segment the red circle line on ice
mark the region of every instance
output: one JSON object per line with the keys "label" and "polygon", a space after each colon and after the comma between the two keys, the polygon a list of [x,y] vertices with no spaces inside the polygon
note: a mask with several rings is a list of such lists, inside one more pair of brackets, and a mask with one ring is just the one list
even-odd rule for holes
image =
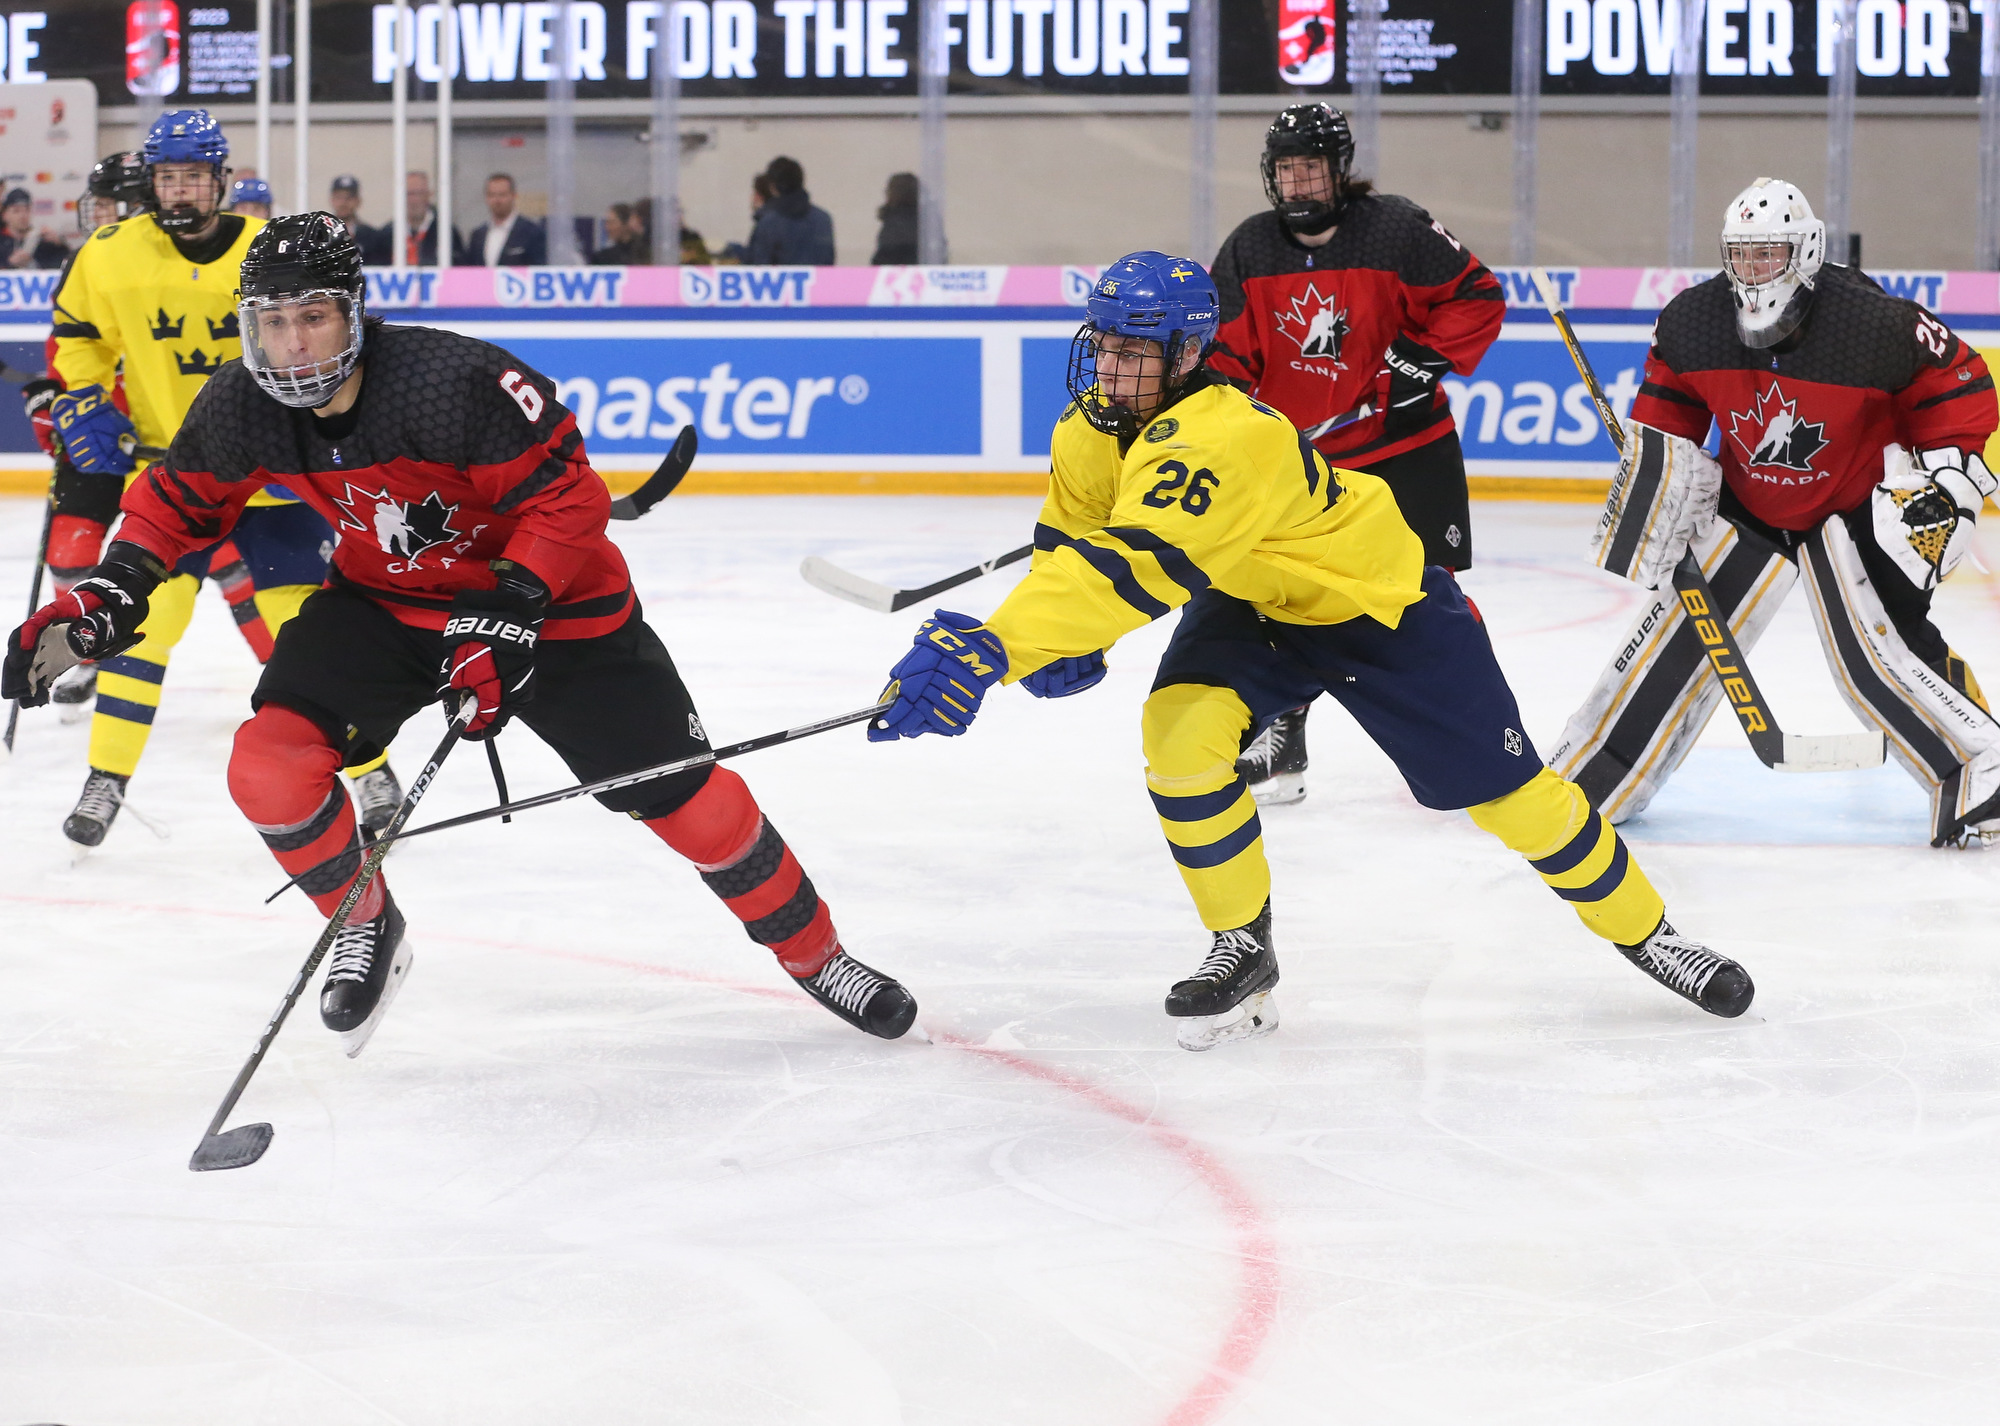
{"label": "red circle line on ice", "polygon": [[[1161,1426],[1204,1426],[1217,1420],[1249,1375],[1275,1325],[1280,1289],[1275,1237],[1268,1221],[1246,1186],[1208,1149],[1106,1089],[1075,1075],[1019,1053],[931,1030],[934,1044],[1005,1066],[1025,1077],[1056,1088],[1096,1111],[1141,1130],[1157,1147],[1184,1163],[1222,1209],[1233,1233],[1237,1273],[1234,1307],[1226,1332],[1197,1380],[1161,1419]],[[425,939],[517,951],[725,989],[790,1004],[802,1004],[794,992],[659,965],[523,943],[432,932]],[[271,914],[209,910],[171,904],[122,902],[121,911],[288,924],[290,919]],[[103,910],[101,901],[0,892],[0,902]]]}

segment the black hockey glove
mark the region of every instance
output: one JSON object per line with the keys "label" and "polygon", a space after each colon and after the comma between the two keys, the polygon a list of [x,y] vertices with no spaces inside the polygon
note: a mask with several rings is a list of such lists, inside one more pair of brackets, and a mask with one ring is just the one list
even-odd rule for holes
{"label": "black hockey glove", "polygon": [[53,681],[75,663],[98,661],[124,651],[141,641],[139,630],[149,611],[148,597],[169,572],[157,558],[138,544],[115,540],[106,551],[104,559],[64,593],[38,610],[10,636],[0,679],[0,697],[13,698],[30,707],[45,703]]}
{"label": "black hockey glove", "polygon": [[534,696],[536,648],[550,592],[545,584],[529,570],[508,560],[491,562],[499,581],[493,589],[460,592],[454,599],[443,637],[449,649],[441,674],[440,694],[455,699],[463,690],[477,696],[480,707],[463,735],[472,740],[491,738]]}

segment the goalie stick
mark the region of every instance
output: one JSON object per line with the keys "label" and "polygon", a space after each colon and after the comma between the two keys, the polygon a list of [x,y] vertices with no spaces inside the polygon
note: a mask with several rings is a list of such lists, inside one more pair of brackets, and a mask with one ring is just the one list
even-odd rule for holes
{"label": "goalie stick", "polygon": [[468,692],[461,700],[445,736],[413,783],[385,832],[369,850],[353,882],[267,1024],[251,1054],[238,1073],[189,1161],[189,1169],[196,1172],[239,1168],[261,1159],[275,1133],[272,1125],[266,1122],[247,1124],[225,1132],[221,1129],[254,1075],[310,979],[378,871],[391,842],[413,812],[466,727],[478,711],[478,696]]}
{"label": "goalie stick", "polygon": [[[402,832],[400,819],[371,845],[384,850],[395,842],[496,818],[509,818],[516,813],[580,797],[615,790],[761,750],[867,720],[888,711],[896,701],[892,699],[813,723],[764,735],[693,756],[501,804]],[[266,898],[266,905],[337,857],[301,872]]]}
{"label": "goalie stick", "polygon": [[920,588],[898,590],[857,576],[818,556],[807,557],[801,564],[800,573],[805,581],[826,593],[877,612],[894,613],[1029,556],[1034,552],[1034,546],[1029,544]]}
{"label": "goalie stick", "polygon": [[[1801,773],[1858,770],[1882,765],[1886,755],[1886,739],[1880,731],[1845,734],[1811,735],[1783,732],[1768,708],[1726,618],[1719,616],[1716,601],[1692,549],[1685,552],[1672,574],[1673,586],[1713,671],[1757,758],[1775,771]],[[1625,432],[1583,350],[1546,270],[1536,267],[1529,271],[1616,450],[1625,451]]]}

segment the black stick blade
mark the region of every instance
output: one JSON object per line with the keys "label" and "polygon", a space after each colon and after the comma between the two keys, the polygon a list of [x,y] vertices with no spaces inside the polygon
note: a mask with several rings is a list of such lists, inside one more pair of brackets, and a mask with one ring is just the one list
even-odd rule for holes
{"label": "black stick blade", "polygon": [[196,1172],[239,1168],[255,1163],[263,1156],[273,1137],[274,1131],[270,1123],[252,1123],[222,1133],[206,1135],[190,1159],[189,1169]]}

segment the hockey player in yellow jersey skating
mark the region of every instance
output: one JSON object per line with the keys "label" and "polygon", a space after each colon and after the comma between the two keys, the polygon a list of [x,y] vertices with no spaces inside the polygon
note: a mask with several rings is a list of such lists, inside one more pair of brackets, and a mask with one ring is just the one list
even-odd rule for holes
{"label": "hockey player in yellow jersey skating", "polygon": [[1208,373],[1201,360],[1217,324],[1215,287],[1197,263],[1142,251],[1108,268],[1093,292],[1069,362],[1072,403],[1055,426],[1051,480],[1030,573],[985,623],[939,610],[892,672],[893,709],[868,730],[872,741],[966,731],[988,686],[1019,681],[1036,697],[1067,697],[1103,678],[1105,650],[1122,636],[1185,605],[1142,715],[1147,782],[1170,851],[1214,941],[1201,966],[1168,993],[1166,1013],[1184,1020],[1179,1042],[1193,1050],[1275,1029],[1271,880],[1255,803],[1235,761],[1269,720],[1329,692],[1396,763],[1421,804],[1468,811],[1475,823],[1521,854],[1586,924],[1657,980],[1715,1015],[1741,1015],[1755,991],[1742,967],[1674,931],[1657,894],[1623,843],[1573,785],[1540,765],[1479,617],[1446,569],[1424,566],[1422,548],[1379,478],[1330,467],[1287,419]]}
{"label": "hockey player in yellow jersey skating", "polygon": [[[240,354],[236,297],[241,258],[263,221],[222,212],[228,147],[219,126],[204,110],[177,110],[159,118],[141,149],[155,209],[100,228],[78,250],[53,297],[54,374],[67,389],[51,405],[57,437],[78,472],[130,480],[154,479],[154,467],[139,468],[136,447],[168,447],[207,378]],[[100,664],[86,786],[63,831],[79,851],[99,845],[115,817],[147,742],[172,650],[188,626],[209,550],[192,555],[153,596],[142,643]],[[255,580],[257,609],[274,634],[322,581],[335,536],[324,520],[279,486],[255,494],[233,537]],[[352,770],[365,806],[386,802],[378,817],[384,823],[401,795],[378,750]],[[130,417],[119,411],[109,394],[121,373]]]}

